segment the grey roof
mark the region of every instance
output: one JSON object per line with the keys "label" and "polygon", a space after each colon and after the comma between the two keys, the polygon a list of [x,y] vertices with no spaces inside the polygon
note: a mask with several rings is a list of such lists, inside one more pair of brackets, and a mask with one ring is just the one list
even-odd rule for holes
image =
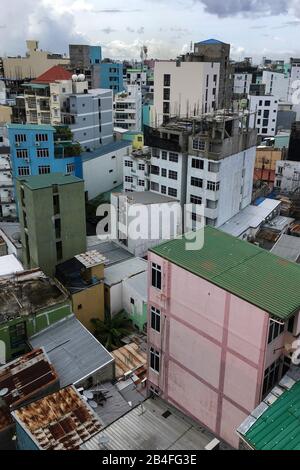
{"label": "grey roof", "polygon": [[103,367],[114,360],[112,356],[76,318],[73,314],[69,316],[30,338],[29,341],[33,348],[37,348],[44,347],[50,361],[56,369],[60,379],[60,386],[64,387],[68,385],[77,383]]}
{"label": "grey roof", "polygon": [[279,232],[283,231],[294,222],[296,222],[294,218],[279,215],[275,217],[269,222],[262,225],[264,226],[262,227],[266,228]]}
{"label": "grey roof", "polygon": [[[101,443],[99,446],[99,439],[104,436],[108,438],[108,442],[105,445],[105,449],[110,450],[185,450],[202,450],[216,437],[210,432],[169,404],[157,397],[148,399],[106,428],[81,446],[81,450],[97,450],[101,449]],[[169,411],[164,418],[163,414]]]}
{"label": "grey roof", "polygon": [[130,203],[135,204],[135,203],[147,205],[150,204],[159,204],[172,202],[173,203],[179,202],[176,199],[157,193],[149,191],[132,191],[134,192],[126,193],[122,193],[122,196],[126,196],[129,204]]}
{"label": "grey roof", "polygon": [[20,239],[21,235],[20,230],[20,223],[8,222],[0,222],[0,232],[2,231],[16,247],[22,247]]}
{"label": "grey roof", "polygon": [[298,237],[283,234],[276,243],[271,250],[272,253],[288,260],[292,261],[297,262],[300,257],[300,238]]}
{"label": "grey roof", "polygon": [[115,265],[110,266],[105,268],[104,275],[104,283],[109,286],[117,284],[121,282],[125,279],[127,279],[147,270],[147,265],[148,267],[147,261],[141,258],[132,258]]}
{"label": "grey roof", "polygon": [[[124,280],[124,284],[134,290],[139,296],[143,301],[147,302],[148,294],[147,295],[147,290],[148,282],[147,284],[148,275],[147,271],[145,271],[129,279]],[[299,240],[300,242],[300,237]]]}
{"label": "grey roof", "polygon": [[95,250],[104,255],[106,259],[105,266],[110,266],[117,263],[121,262],[134,257],[130,252],[123,248],[119,245],[112,241],[100,241],[97,236],[87,237],[87,242],[88,250]]}
{"label": "grey roof", "polygon": [[109,153],[115,152],[124,148],[129,147],[133,144],[129,141],[116,141],[118,142],[113,142],[109,144],[104,145],[98,149],[94,151],[90,152],[84,152],[81,154],[82,160],[83,162],[91,160],[105,155]]}

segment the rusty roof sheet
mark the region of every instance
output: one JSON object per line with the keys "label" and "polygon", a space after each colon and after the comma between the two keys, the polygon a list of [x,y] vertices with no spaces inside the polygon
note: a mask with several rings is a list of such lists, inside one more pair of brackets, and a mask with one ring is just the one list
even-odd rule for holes
{"label": "rusty roof sheet", "polygon": [[136,371],[140,369],[142,370],[146,367],[147,361],[147,354],[141,350],[138,344],[134,343],[131,343],[112,352],[115,359],[116,378],[120,378],[124,376],[124,374],[130,371]]}
{"label": "rusty roof sheet", "polygon": [[4,429],[10,422],[10,410],[16,408],[36,395],[59,380],[56,371],[49,361],[43,349],[36,349],[24,355],[4,366],[0,368],[0,390],[5,389],[9,389],[3,398],[4,405],[0,410],[0,430]]}
{"label": "rusty roof sheet", "polygon": [[82,398],[73,385],[69,386],[40,400],[19,409],[13,412],[13,416],[35,443],[42,450],[78,450],[80,445],[100,431],[101,424],[97,416]]}

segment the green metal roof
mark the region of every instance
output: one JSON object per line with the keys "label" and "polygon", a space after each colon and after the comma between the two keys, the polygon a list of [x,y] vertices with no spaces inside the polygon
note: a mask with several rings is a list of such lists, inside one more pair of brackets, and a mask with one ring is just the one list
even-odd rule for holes
{"label": "green metal roof", "polygon": [[251,447],[257,450],[300,450],[300,382],[296,382],[291,389],[284,392],[257,420],[243,437],[249,443]]}
{"label": "green metal roof", "polygon": [[236,238],[212,227],[207,226],[204,230],[204,247],[199,250],[186,250],[186,238],[178,238],[164,243],[149,250],[192,273],[209,281],[227,291],[262,309],[279,320],[286,320],[300,309],[300,265],[280,258],[265,250],[247,242]]}
{"label": "green metal roof", "polygon": [[64,175],[60,173],[52,173],[50,174],[40,175],[20,177],[16,179],[21,182],[31,189],[33,190],[42,189],[49,187],[53,185],[63,185],[73,183],[78,183],[84,181],[77,177],[70,175]]}

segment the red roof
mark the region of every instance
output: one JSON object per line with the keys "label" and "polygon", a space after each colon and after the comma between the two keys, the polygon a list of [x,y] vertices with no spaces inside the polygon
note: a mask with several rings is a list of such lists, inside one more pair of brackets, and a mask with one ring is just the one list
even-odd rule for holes
{"label": "red roof", "polygon": [[72,76],[71,72],[67,71],[66,69],[62,67],[57,65],[58,66],[54,66],[38,77],[34,80],[33,79],[32,83],[50,83],[54,82],[58,80],[71,80]]}

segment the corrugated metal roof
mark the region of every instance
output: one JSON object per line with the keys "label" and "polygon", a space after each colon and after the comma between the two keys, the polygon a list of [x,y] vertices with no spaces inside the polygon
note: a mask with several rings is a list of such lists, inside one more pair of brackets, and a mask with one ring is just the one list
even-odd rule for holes
{"label": "corrugated metal roof", "polygon": [[[180,451],[193,450],[203,450],[207,444],[214,440],[214,435],[194,421],[184,415],[179,411],[159,398],[147,400],[140,405],[106,428],[81,446],[81,450],[99,450],[103,449],[112,450],[176,450]],[[100,441],[101,437],[106,437],[107,442],[104,447]]]}
{"label": "corrugated metal roof", "polygon": [[204,230],[204,244],[201,250],[186,250],[186,244],[187,240],[183,237],[169,241],[149,250],[190,272],[205,279],[267,312],[276,318],[283,320],[287,319],[300,309],[300,266],[276,256],[254,245],[231,236],[219,230],[207,226]]}
{"label": "corrugated metal roof", "polygon": [[30,338],[29,343],[35,348],[43,346],[50,360],[58,374],[60,379],[60,385],[63,387],[70,384],[74,384],[113,361],[113,357],[77,319],[73,314],[65,319],[60,321],[38,334]]}
{"label": "corrugated metal roof", "polygon": [[[118,245],[112,241],[102,241],[96,236],[87,237],[87,245],[89,250],[95,250],[104,255],[106,260],[105,262],[105,266],[110,266],[134,257],[130,252]],[[1,223],[0,226],[1,229]]]}
{"label": "corrugated metal roof", "polygon": [[78,450],[81,444],[86,440],[90,439],[94,434],[98,433],[102,426],[97,416],[89,406],[84,401],[74,387],[70,386],[33,403],[23,407],[13,413],[14,418],[41,450]]}
{"label": "corrugated metal roof", "polygon": [[262,414],[256,419],[252,419],[252,422],[249,422],[249,429],[245,428],[245,432],[243,432],[243,423],[238,431],[249,444],[253,448],[257,450],[300,450],[300,381],[294,384],[289,390],[285,390],[271,405],[266,406]]}

